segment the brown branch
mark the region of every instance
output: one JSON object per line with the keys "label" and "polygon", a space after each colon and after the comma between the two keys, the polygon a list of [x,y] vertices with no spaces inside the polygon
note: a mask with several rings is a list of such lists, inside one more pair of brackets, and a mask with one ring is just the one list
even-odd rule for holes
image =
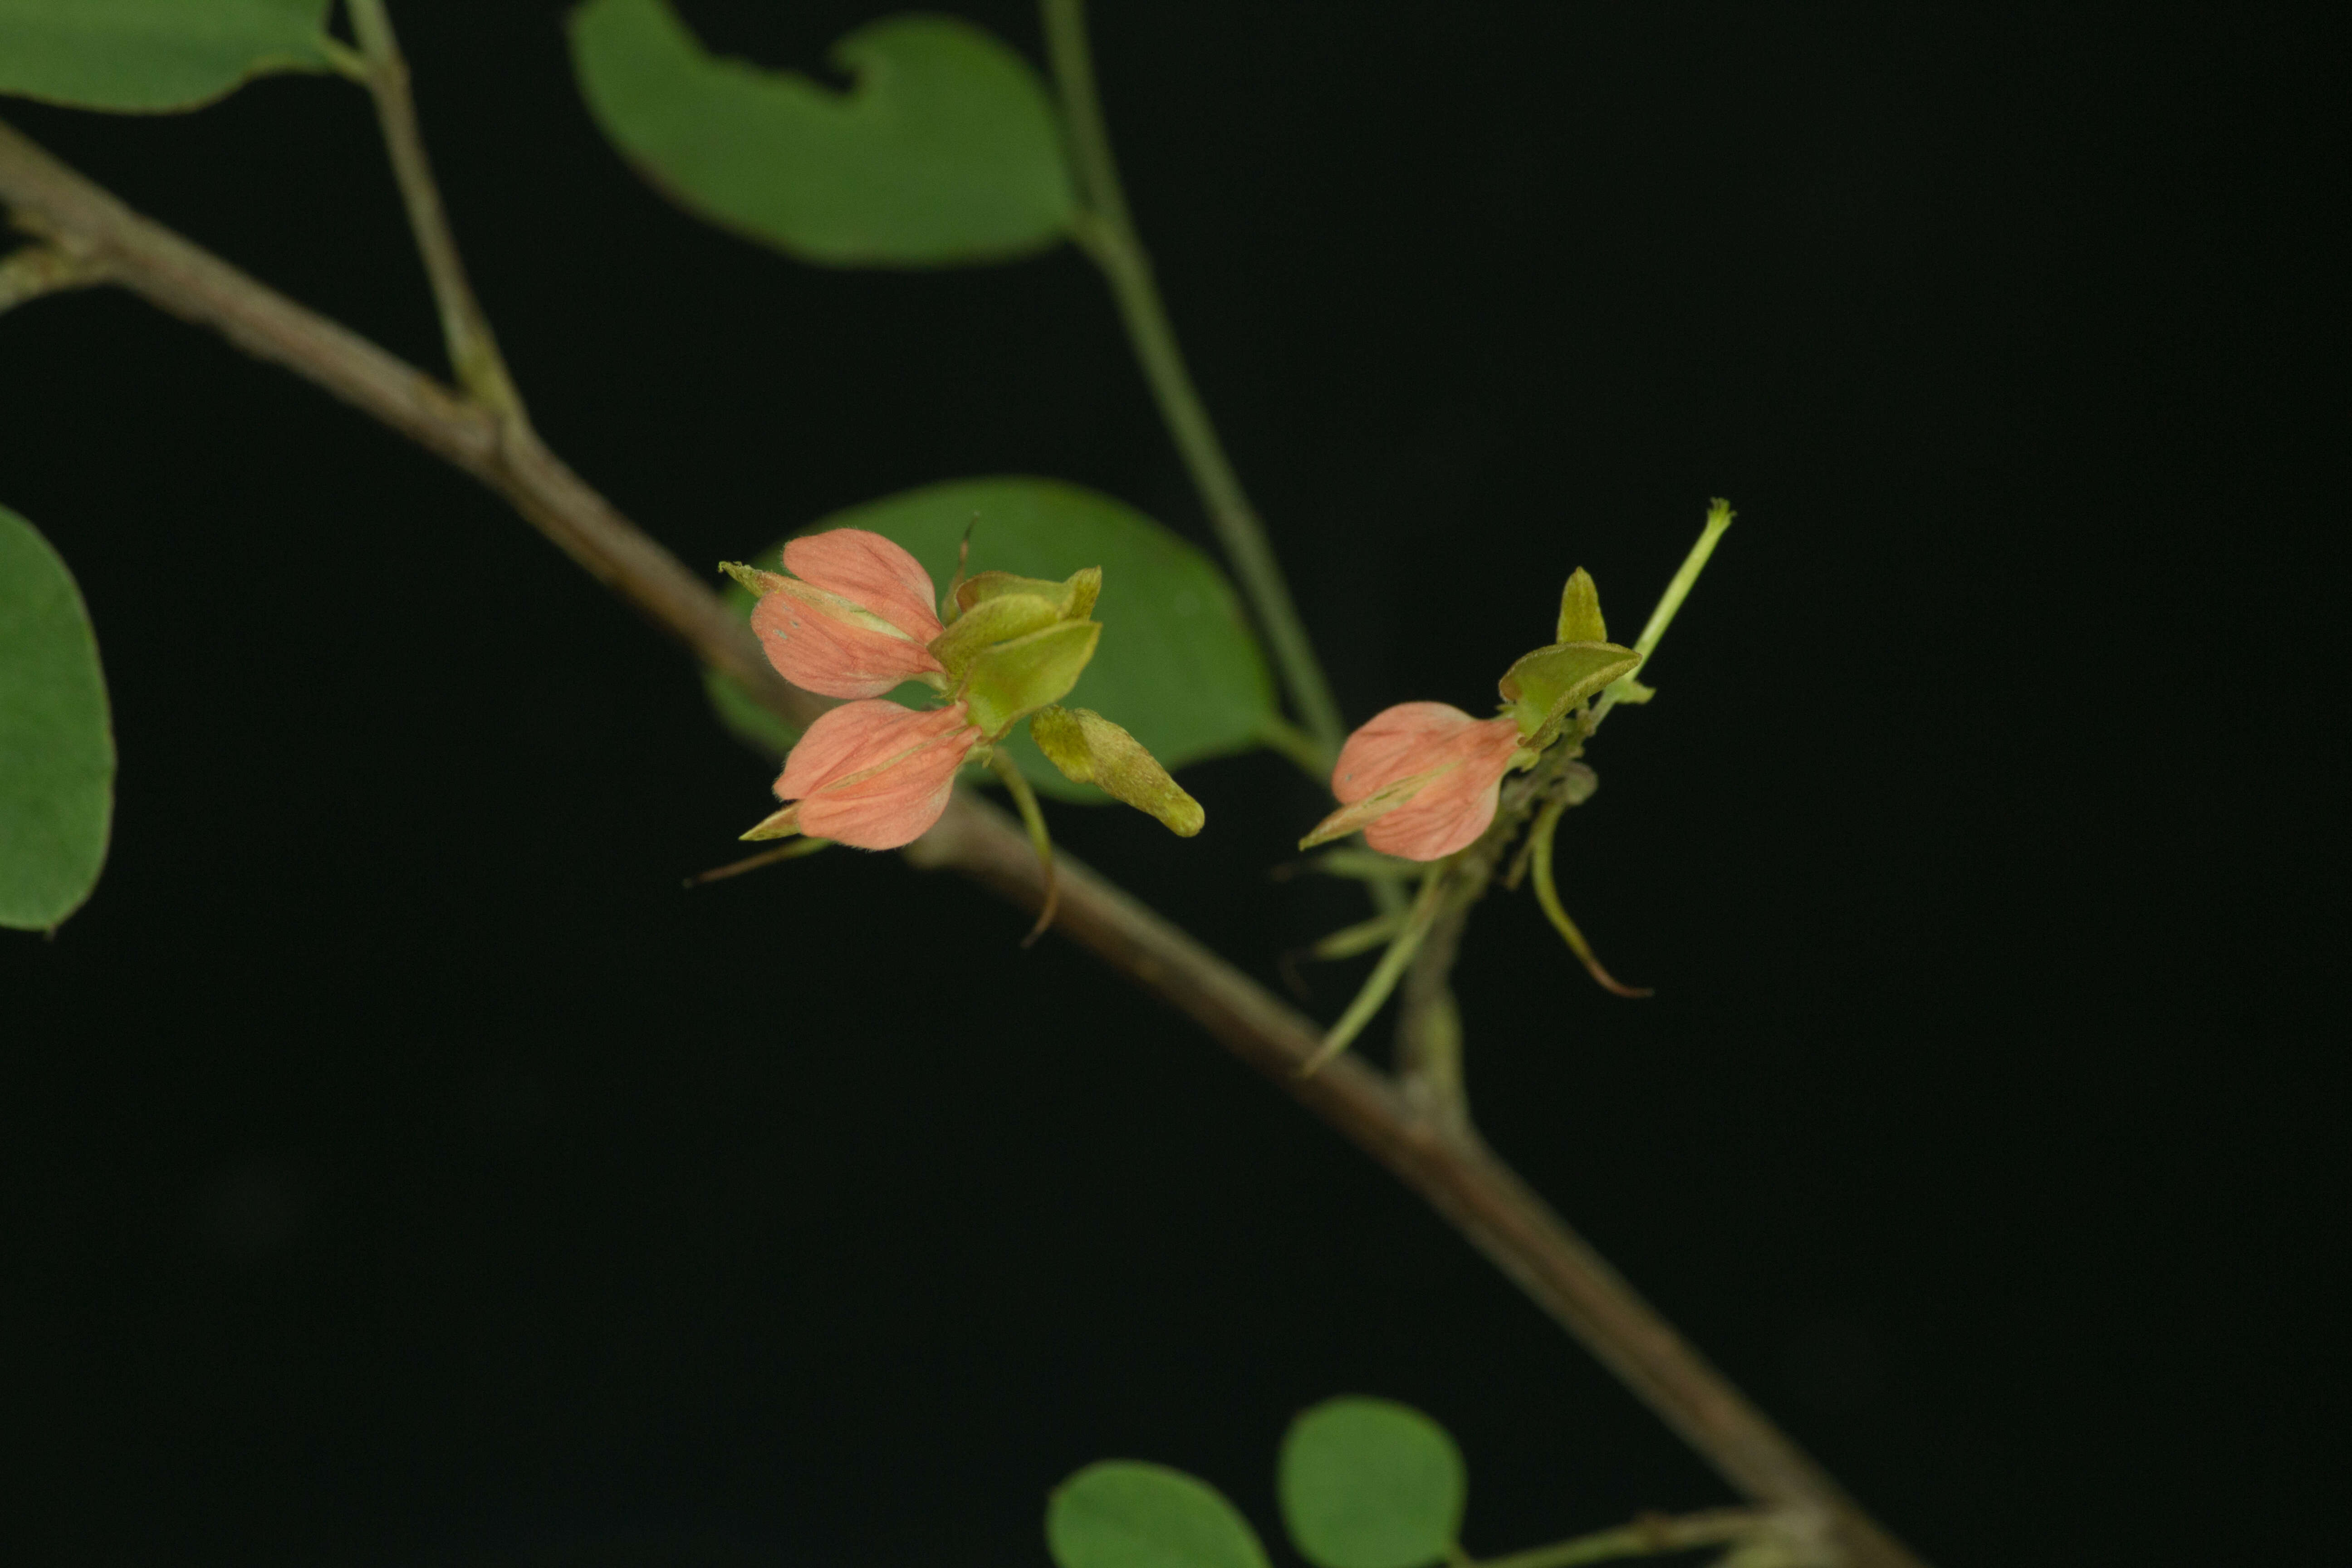
{"label": "brown branch", "polygon": [[[1297,1076],[1320,1042],[1317,1027],[1205,947],[1074,859],[1060,860],[1061,930],[1199,1023],[1215,1038],[1357,1143],[1412,1187],[1585,1344],[1749,1500],[1819,1525],[1822,1561],[1865,1568],[1918,1568],[1918,1561],[1888,1536],[1466,1129],[1419,1114],[1388,1077],[1353,1058],[1339,1058],[1311,1079]],[[745,626],[705,584],[574,475],[518,421],[504,420],[354,333],[299,306],[127,207],[6,126],[0,124],[0,203],[76,264],[106,268],[123,288],[322,386],[482,481],[616,594],[780,715],[804,724],[816,704],[775,676]],[[960,796],[936,828],[906,852],[917,865],[956,869],[1031,909],[1042,901],[1041,871],[1024,836],[1002,811]]]}

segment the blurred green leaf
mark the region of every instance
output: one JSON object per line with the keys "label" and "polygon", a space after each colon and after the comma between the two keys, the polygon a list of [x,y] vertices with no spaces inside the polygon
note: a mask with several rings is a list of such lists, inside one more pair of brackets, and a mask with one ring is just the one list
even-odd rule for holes
{"label": "blurred green leaf", "polygon": [[0,0],[0,91],[80,108],[137,113],[194,109],[223,97],[254,76],[278,71],[320,71],[331,68],[322,45],[328,0]]}
{"label": "blurred green leaf", "polygon": [[1381,1399],[1345,1396],[1320,1404],[1298,1416],[1284,1440],[1278,1465],[1277,1489],[1286,1526],[1300,1553],[1319,1568],[1418,1568],[1444,1558],[1457,1539],[1467,1488],[1464,1462],[1451,1436],[1437,1423],[1409,1406]]}
{"label": "blurred green leaf", "polygon": [[1220,1492],[1202,1481],[1173,1468],[1135,1461],[1103,1461],[1078,1470],[1051,1495],[1046,1514],[1047,1544],[1057,1568],[1268,1568],[1264,1550],[1248,1523]]}
{"label": "blurred green leaf", "polygon": [[1066,233],[1076,203],[1055,112],[1038,75],[1023,58],[987,32],[952,16],[911,15],[885,17],[839,39],[829,60],[856,86],[842,94],[803,76],[709,55],[663,0],[591,0],[572,13],[571,33],[576,74],[593,113],[610,140],[652,183],[696,215],[808,261],[835,266],[929,267],[1004,259],[1049,247]]}
{"label": "blurred green leaf", "polygon": [[[1061,481],[1027,477],[947,481],[832,513],[804,531],[855,526],[881,533],[911,552],[940,587],[950,580],[967,526],[971,531],[971,567],[1058,581],[1088,565],[1104,569],[1094,616],[1105,625],[1095,656],[1066,700],[1119,724],[1171,770],[1202,759],[1252,749],[1275,710],[1272,682],[1234,589],[1209,557],[1148,517],[1107,495]],[[742,696],[713,676],[714,700],[730,730],[769,755],[781,756],[782,727]],[[1007,743],[1026,776],[1039,791],[1067,800],[1104,803],[1102,791],[1069,781],[1044,758],[1023,725]],[[925,706],[936,694],[913,682],[891,696],[908,706]],[[752,595],[734,586],[730,600],[748,619]],[[755,563],[773,569],[782,541],[756,556]]]}
{"label": "blurred green leaf", "polygon": [[0,926],[42,931],[56,927],[89,897],[105,858],[110,833],[115,760],[106,690],[94,633],[78,589],[65,564],[35,529],[14,512],[0,507]]}

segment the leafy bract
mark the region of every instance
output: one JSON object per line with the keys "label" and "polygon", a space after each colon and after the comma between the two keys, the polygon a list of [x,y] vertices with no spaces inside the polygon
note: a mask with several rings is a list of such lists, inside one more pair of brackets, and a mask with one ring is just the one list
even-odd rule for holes
{"label": "leafy bract", "polygon": [[978,26],[946,16],[906,15],[882,18],[839,39],[829,58],[856,84],[845,95],[801,75],[709,55],[663,0],[590,0],[572,14],[571,32],[576,74],[593,113],[609,139],[651,182],[696,215],[808,261],[835,266],[931,267],[1004,259],[1050,247],[1068,231],[1076,198],[1055,113],[1038,75],[1016,52]]}
{"label": "leafy bract", "polygon": [[1222,1494],[1205,1483],[1173,1468],[1135,1461],[1103,1461],[1085,1468],[1065,1481],[1050,1498],[1046,1518],[1047,1545],[1057,1568],[1268,1568],[1264,1550],[1248,1523]]}
{"label": "leafy bract", "polygon": [[[1091,612],[1104,625],[1096,653],[1066,700],[1114,721],[1168,767],[1254,748],[1274,711],[1274,692],[1265,665],[1233,586],[1210,558],[1152,520],[1107,495],[1061,481],[1031,478],[992,478],[946,482],[888,497],[832,514],[807,531],[853,526],[881,533],[910,551],[941,588],[950,580],[966,528],[971,528],[972,568],[1059,583],[1084,567],[1102,567],[1100,595]],[[787,730],[715,675],[709,684],[723,721],[753,746],[778,756],[793,739]],[[1040,790],[1068,800],[1103,802],[1102,791],[1069,781],[1040,753],[1023,725],[1007,742],[1027,778]],[[935,694],[911,683],[892,697],[913,707],[935,700]],[[730,596],[747,616],[752,597],[738,587]],[[781,541],[755,558],[763,566],[777,563]]]}
{"label": "leafy bract", "polygon": [[255,76],[279,71],[318,71],[331,68],[323,43],[328,0],[0,0],[0,91],[82,108],[137,113],[194,109],[225,96]]}
{"label": "leafy bract", "polygon": [[1343,1397],[1324,1402],[1298,1416],[1285,1439],[1278,1462],[1277,1489],[1286,1524],[1300,1553],[1318,1568],[1419,1568],[1444,1558],[1457,1539],[1466,1490],[1465,1465],[1452,1438],[1437,1423],[1409,1406],[1378,1398]]}
{"label": "leafy bract", "polygon": [[115,760],[106,690],[94,634],[78,588],[64,563],[30,523],[0,507],[0,926],[43,931],[56,927],[89,896],[105,858],[110,825]]}

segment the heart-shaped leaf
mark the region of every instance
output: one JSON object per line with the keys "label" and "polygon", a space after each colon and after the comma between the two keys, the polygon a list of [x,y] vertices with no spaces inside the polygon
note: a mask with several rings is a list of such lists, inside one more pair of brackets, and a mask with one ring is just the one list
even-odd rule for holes
{"label": "heart-shaped leaf", "polygon": [[1298,1416],[1284,1440],[1278,1463],[1277,1489],[1286,1527],[1301,1554],[1318,1568],[1421,1568],[1444,1558],[1456,1542],[1466,1493],[1465,1468],[1452,1437],[1435,1421],[1406,1405],[1381,1399],[1345,1396],[1320,1404]]}
{"label": "heart-shaped leaf", "polygon": [[[830,515],[806,531],[852,526],[884,534],[910,552],[941,587],[950,581],[967,527],[971,530],[971,567],[1060,582],[1083,567],[1102,567],[1101,589],[1091,613],[1104,626],[1094,657],[1066,700],[1070,707],[1090,709],[1122,728],[1168,767],[1255,748],[1275,710],[1271,679],[1231,583],[1206,555],[1154,521],[1108,496],[1062,481],[1031,478],[994,478],[946,482],[891,496]],[[794,737],[721,678],[711,677],[712,700],[730,730],[770,755],[780,755]],[[1069,800],[1104,802],[1102,791],[1071,782],[1045,759],[1022,725],[1007,744],[1038,790]],[[908,705],[921,705],[935,695],[912,684],[891,695]],[[730,597],[748,618],[752,597],[736,587]],[[754,558],[772,568],[782,542]]]}
{"label": "heart-shaped leaf", "polygon": [[255,76],[278,71],[319,71],[330,68],[323,42],[327,0],[0,0],[0,91],[80,108],[140,113],[194,109],[225,96]]}
{"label": "heart-shaped leaf", "polygon": [[829,58],[856,86],[845,95],[805,77],[709,55],[663,0],[591,0],[573,13],[571,32],[576,74],[593,113],[610,140],[652,183],[696,215],[808,261],[835,266],[933,267],[1004,259],[1051,247],[1067,232],[1076,199],[1055,110],[1035,70],[1009,47],[973,25],[945,16],[887,16],[841,38]]}
{"label": "heart-shaped leaf", "polygon": [[64,563],[31,524],[0,507],[0,926],[34,930],[54,929],[90,895],[105,858],[110,833],[115,760],[106,690],[94,634],[78,588]]}
{"label": "heart-shaped leaf", "polygon": [[1137,1461],[1103,1461],[1080,1469],[1052,1494],[1046,1514],[1047,1547],[1058,1568],[1268,1568],[1263,1547],[1245,1520],[1218,1490],[1177,1469]]}

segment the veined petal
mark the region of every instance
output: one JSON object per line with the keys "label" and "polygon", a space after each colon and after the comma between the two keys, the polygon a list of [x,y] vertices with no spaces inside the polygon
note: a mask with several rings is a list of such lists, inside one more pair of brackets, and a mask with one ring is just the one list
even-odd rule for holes
{"label": "veined petal", "polygon": [[1333,776],[1333,793],[1344,805],[1308,837],[1310,845],[1360,828],[1371,848],[1422,862],[1443,858],[1475,841],[1492,821],[1497,807],[1499,783],[1519,747],[1518,726],[1508,717],[1480,721],[1445,704],[1421,701],[1391,707],[1358,730],[1344,746]]}
{"label": "veined petal", "polygon": [[772,666],[789,682],[822,695],[857,699],[877,697],[907,680],[941,672],[940,664],[919,641],[911,640],[875,613],[807,584],[780,578],[777,588],[755,605],[751,622]]}
{"label": "veined petal", "polygon": [[927,643],[940,636],[943,627],[934,608],[934,587],[928,574],[910,552],[884,536],[866,530],[844,528],[795,539],[782,548],[784,566],[803,580],[872,611],[918,643]]}
{"label": "veined petal", "polygon": [[798,821],[802,833],[869,849],[897,848],[918,838],[939,820],[951,795],[954,774],[979,737],[970,729],[931,743],[884,771],[827,788],[801,803]]}
{"label": "veined petal", "polygon": [[1481,721],[1448,704],[1424,701],[1398,704],[1381,712],[1352,733],[1343,746],[1331,777],[1332,795],[1342,803],[1353,803],[1412,774],[1428,772],[1445,761],[1444,747]]}
{"label": "veined petal", "polygon": [[911,710],[893,702],[871,700],[846,703],[819,715],[793,747],[774,786],[778,799],[803,798],[859,773],[887,767],[902,757],[969,725],[965,708],[960,703],[928,711]]}

